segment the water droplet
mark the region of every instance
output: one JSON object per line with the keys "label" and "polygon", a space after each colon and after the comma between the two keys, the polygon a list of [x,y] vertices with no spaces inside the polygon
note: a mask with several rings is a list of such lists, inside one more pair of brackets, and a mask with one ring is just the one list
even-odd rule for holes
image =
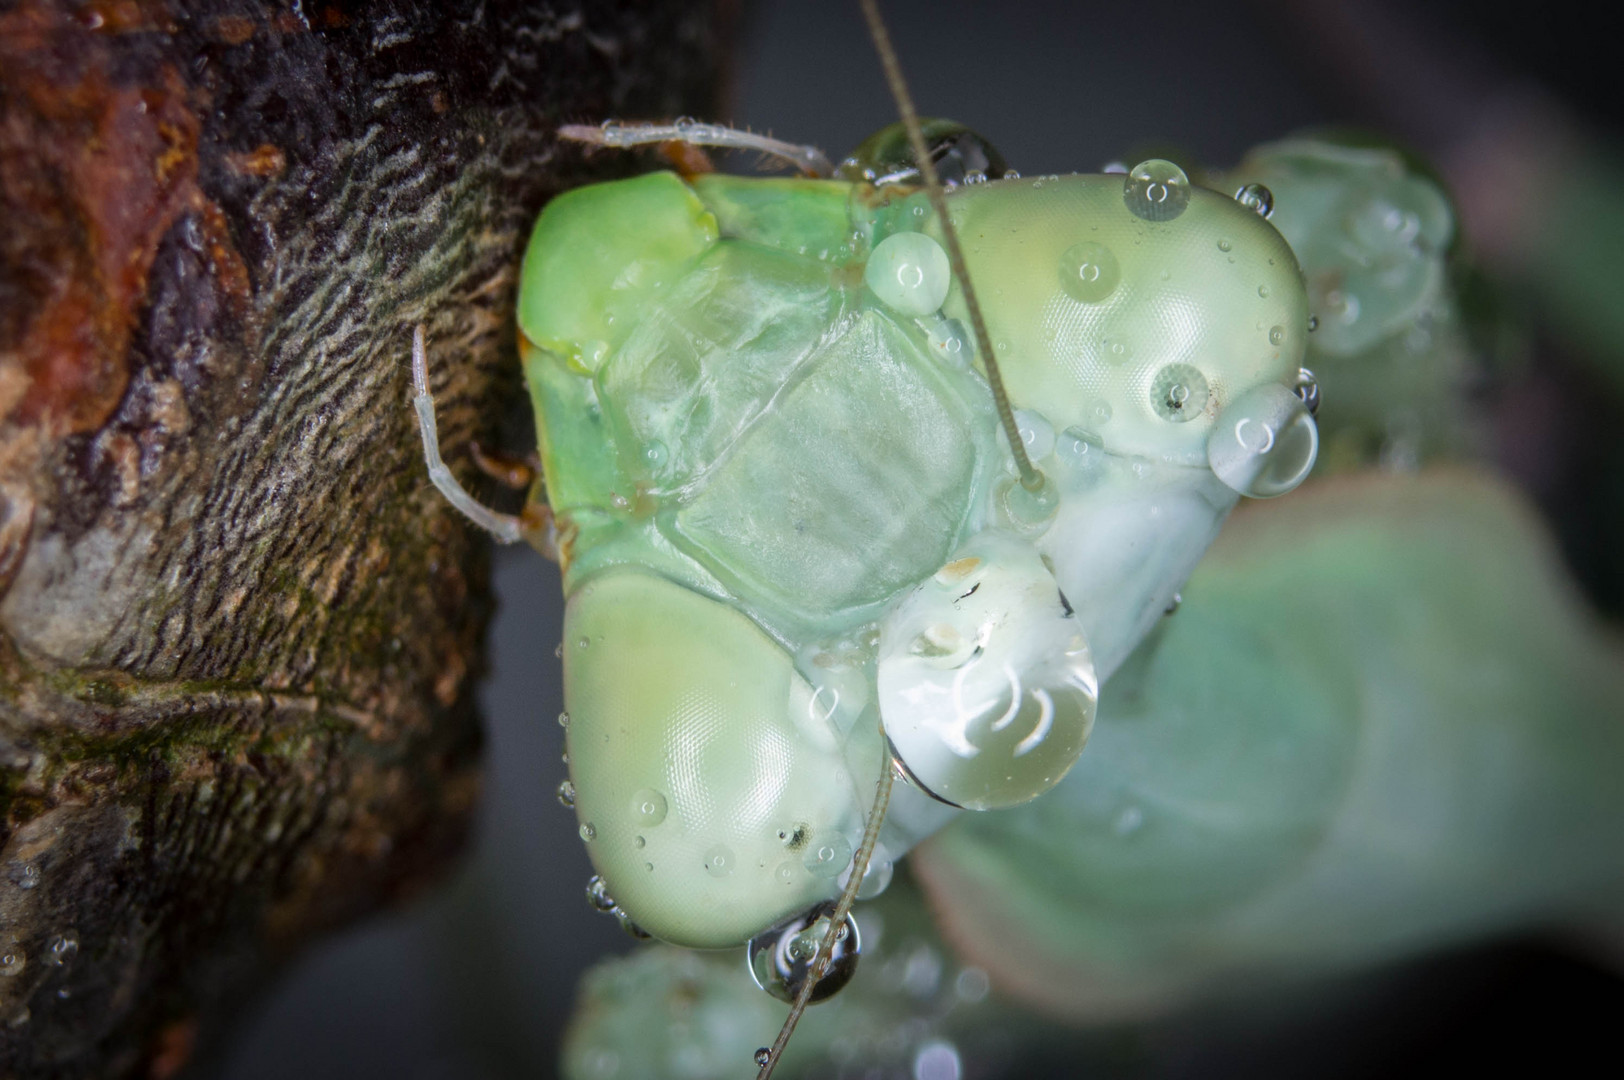
{"label": "water droplet", "polygon": [[589,880],[585,888],[585,895],[590,905],[597,911],[601,913],[610,913],[617,907],[616,903],[609,893],[604,879],[599,875],[593,875]]}
{"label": "water droplet", "polygon": [[558,723],[561,728],[567,729],[570,724],[570,717],[568,711],[562,711],[558,716]]}
{"label": "water droplet", "polygon": [[1152,381],[1150,392],[1151,405],[1154,412],[1164,419],[1179,423],[1187,422],[1201,415],[1207,406],[1209,395],[1208,383],[1204,375],[1192,365],[1178,363],[1162,366]]}
{"label": "water droplet", "polygon": [[1260,298],[1268,298],[1272,292],[1266,284],[1260,284],[1257,291]]}
{"label": "water droplet", "polygon": [[566,778],[557,786],[556,795],[559,803],[567,809],[573,809],[576,802],[576,793],[575,788],[571,780]]}
{"label": "water droplet", "polygon": [[634,838],[634,846],[639,849],[643,849],[646,845],[647,842],[645,837],[641,835],[636,835]]}
{"label": "water droplet", "polygon": [[577,647],[583,649],[589,647],[590,641],[588,637],[582,635],[577,642]]}
{"label": "water droplet", "polygon": [[563,654],[563,643],[561,641],[555,645],[554,654],[555,658],[561,659]]}
{"label": "water droplet", "polygon": [[585,842],[590,842],[594,840],[596,836],[596,829],[592,822],[585,822],[580,825],[578,832],[581,839]]}
{"label": "water droplet", "polygon": [[912,1071],[913,1080],[961,1080],[963,1073],[962,1062],[958,1052],[953,1044],[944,1040],[932,1040],[921,1045],[914,1057]]}
{"label": "water droplet", "polygon": [[13,868],[10,875],[15,885],[19,888],[25,890],[30,890],[38,886],[42,879],[42,873],[38,865],[31,863],[25,863]]}
{"label": "water droplet", "polygon": [[1124,181],[1123,196],[1125,205],[1134,214],[1145,221],[1158,222],[1170,221],[1181,215],[1188,205],[1191,195],[1190,183],[1184,171],[1174,163],[1160,159],[1149,159],[1134,167]]}
{"label": "water droplet", "polygon": [[1091,410],[1091,415],[1096,425],[1102,426],[1110,421],[1113,415],[1113,409],[1109,402],[1101,400],[1095,403]]}
{"label": "water droplet", "polygon": [[0,950],[0,977],[14,977],[22,973],[26,965],[26,953],[22,946],[14,942]]}
{"label": "water droplet", "polygon": [[1072,246],[1062,253],[1059,264],[1059,279],[1063,290],[1071,297],[1082,302],[1098,302],[1110,296],[1120,282],[1120,267],[1117,259],[1108,247],[1097,242],[1087,241]]}
{"label": "water droplet", "polygon": [[[747,957],[750,971],[758,986],[781,1001],[793,1001],[811,972],[811,966],[818,944],[826,933],[836,905],[832,902],[821,902],[802,914],[763,932],[750,941]],[[811,1002],[825,1000],[843,988],[855,972],[861,947],[857,922],[848,914],[842,933],[833,944],[824,976],[811,993]]]}
{"label": "water droplet", "polygon": [[1232,244],[1230,240],[1226,238],[1220,238],[1217,242],[1217,246],[1219,250],[1226,253],[1232,250]]}
{"label": "water droplet", "polygon": [[1182,597],[1180,592],[1175,591],[1172,596],[1168,604],[1164,609],[1164,615],[1170,616],[1176,613],[1182,604]]}
{"label": "water droplet", "polygon": [[1273,325],[1268,332],[1268,338],[1271,344],[1278,346],[1282,344],[1284,340],[1285,334],[1284,328],[1279,325]]}
{"label": "water droplet", "polygon": [[1125,174],[1129,171],[1126,163],[1119,161],[1112,161],[1105,164],[1101,167],[1102,174]]}
{"label": "water droplet", "polygon": [[644,456],[649,466],[657,470],[662,467],[668,459],[669,453],[666,445],[658,440],[652,440],[644,447]]}
{"label": "water droplet", "polygon": [[1319,326],[1319,318],[1315,315],[1310,315],[1308,320],[1307,329],[1311,333],[1317,330]]}
{"label": "water droplet", "polygon": [[57,967],[69,966],[80,949],[80,940],[76,930],[68,929],[52,937],[48,945],[48,962]]}
{"label": "water droplet", "polygon": [[632,920],[623,909],[617,905],[611,912],[622,930],[629,936],[638,941],[646,941],[651,939],[652,935]]}
{"label": "water droplet", "polygon": [[1271,217],[1274,208],[1273,195],[1269,188],[1260,183],[1250,183],[1241,187],[1235,194],[1235,198],[1238,203],[1267,219]]}
{"label": "water droplet", "polygon": [[[957,560],[973,556],[979,561],[972,575],[948,587],[928,578],[883,619],[876,677],[881,719],[886,734],[911,783],[941,800],[970,809],[993,809],[1021,804],[1054,787],[1076,761],[1092,725],[1097,691],[1092,660],[1076,619],[1064,603],[1053,576],[1032,544],[1006,530],[986,529],[955,553]],[[916,656],[909,646],[923,629],[941,623],[951,627],[961,646],[944,656]]]}
{"label": "water droplet", "polygon": [[851,844],[844,836],[830,835],[822,838],[816,838],[808,847],[803,859],[804,867],[817,878],[833,878],[842,872],[850,863],[853,852]]}
{"label": "water droplet", "polygon": [[1014,414],[1023,443],[1030,458],[1036,461],[1048,457],[1054,450],[1055,436],[1053,427],[1042,414],[1032,410],[1015,410]]}
{"label": "water droplet", "polygon": [[1112,826],[1114,833],[1119,836],[1128,836],[1142,828],[1144,817],[1143,812],[1138,806],[1130,806],[1125,808],[1120,812]]}
{"label": "water droplet", "polygon": [[[884,893],[894,877],[894,863],[883,844],[877,844],[871,856],[856,898],[862,900],[872,899]],[[855,862],[843,871],[837,881],[838,885],[843,890],[849,882],[851,873],[855,866]]]}
{"label": "water droplet", "polygon": [[759,1047],[754,1053],[753,1057],[754,1061],[757,1066],[765,1067],[770,1062],[772,1057],[770,1048],[766,1047]]}
{"label": "water droplet", "polygon": [[729,875],[733,872],[735,861],[735,856],[731,848],[723,844],[715,844],[704,853],[704,867],[707,873],[714,878],[721,878]]}
{"label": "water droplet", "polygon": [[956,978],[954,986],[956,995],[967,1004],[976,1004],[985,999],[990,991],[990,979],[985,971],[977,967],[965,967]]}
{"label": "water droplet", "polygon": [[1318,453],[1318,429],[1304,401],[1293,391],[1275,383],[1267,383],[1248,392],[1225,408],[1208,439],[1208,463],[1221,481],[1239,493],[1256,499],[1282,495],[1296,487],[1308,474]]}
{"label": "water droplet", "polygon": [[1294,391],[1307,408],[1311,415],[1316,415],[1320,402],[1320,392],[1316,377],[1313,371],[1307,368],[1299,368]]}
{"label": "water droplet", "polygon": [[637,791],[632,797],[631,804],[635,820],[640,824],[647,826],[656,826],[665,820],[668,810],[668,803],[665,796],[657,790],[645,788]]}
{"label": "water droplet", "polygon": [[793,863],[786,861],[779,864],[775,871],[775,876],[777,880],[786,885],[793,884],[795,876],[795,868]]}
{"label": "water droplet", "polygon": [[951,271],[946,254],[934,240],[924,233],[895,233],[877,244],[865,267],[864,280],[870,290],[887,306],[905,315],[924,316],[939,310],[946,298],[952,280]]}

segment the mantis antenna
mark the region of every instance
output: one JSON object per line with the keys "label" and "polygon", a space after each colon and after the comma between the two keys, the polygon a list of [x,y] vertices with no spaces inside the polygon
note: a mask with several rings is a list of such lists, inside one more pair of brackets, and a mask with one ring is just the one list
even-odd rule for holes
{"label": "mantis antenna", "polygon": [[917,114],[876,0],[861,0],[862,10],[924,181],[927,196],[940,223],[951,268],[962,289],[996,409],[1019,471],[1022,486],[1029,492],[1037,492],[1044,486],[1044,475],[1030,461],[1005,391],[989,335],[967,269],[959,239],[948,212],[944,192],[924,138]]}

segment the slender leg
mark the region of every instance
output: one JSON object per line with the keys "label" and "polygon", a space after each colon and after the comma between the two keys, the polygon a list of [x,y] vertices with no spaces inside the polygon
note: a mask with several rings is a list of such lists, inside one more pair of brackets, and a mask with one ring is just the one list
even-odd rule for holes
{"label": "slender leg", "polygon": [[520,517],[496,512],[483,505],[464,489],[444,463],[440,456],[434,402],[428,386],[424,329],[421,324],[415,328],[412,355],[413,382],[415,391],[413,403],[416,410],[430,479],[434,485],[451,504],[477,525],[492,534],[499,543],[514,543],[522,538],[523,522]]}
{"label": "slender leg", "polygon": [[815,147],[789,143],[769,137],[720,125],[681,119],[669,124],[607,122],[600,126],[582,125],[563,125],[558,130],[560,137],[579,142],[618,148],[672,141],[694,145],[758,151],[785,162],[814,177],[829,177],[834,171],[822,151]]}

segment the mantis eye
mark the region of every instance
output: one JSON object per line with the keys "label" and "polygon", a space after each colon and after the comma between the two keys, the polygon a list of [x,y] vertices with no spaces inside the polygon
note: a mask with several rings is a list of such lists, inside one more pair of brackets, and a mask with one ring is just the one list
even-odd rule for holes
{"label": "mantis eye", "polygon": [[1025,541],[990,531],[982,532],[881,622],[878,681],[881,721],[897,757],[919,786],[946,802],[972,810],[1002,808],[1026,802],[1057,784],[1080,755],[1094,718],[1098,689],[1089,650],[1075,617],[1035,548]]}
{"label": "mantis eye", "polygon": [[761,929],[828,897],[849,861],[864,815],[832,713],[776,643],[739,611],[648,572],[621,568],[607,571],[573,592],[565,616],[567,740],[582,836],[609,895],[649,934],[693,948],[741,944]]}

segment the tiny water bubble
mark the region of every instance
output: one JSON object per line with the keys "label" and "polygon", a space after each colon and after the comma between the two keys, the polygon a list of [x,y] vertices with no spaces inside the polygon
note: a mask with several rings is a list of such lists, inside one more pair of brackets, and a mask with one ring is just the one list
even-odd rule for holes
{"label": "tiny water bubble", "polygon": [[570,717],[568,711],[561,711],[558,717],[558,723],[561,728],[567,729],[570,724]]}
{"label": "tiny water bubble", "polygon": [[1240,205],[1249,209],[1266,219],[1272,216],[1274,205],[1274,197],[1269,188],[1260,183],[1248,183],[1240,188],[1235,195],[1235,199]]}
{"label": "tiny water bubble", "polygon": [[25,863],[12,869],[11,876],[13,881],[19,889],[28,890],[33,889],[39,885],[42,879],[42,872],[36,863]]}
{"label": "tiny water bubble", "polygon": [[556,790],[556,796],[559,803],[567,809],[573,809],[576,803],[576,791],[572,781],[566,777],[558,786]]}
{"label": "tiny water bubble", "polygon": [[20,944],[15,942],[0,949],[0,977],[10,978],[20,975],[26,966],[27,959],[26,952]]}
{"label": "tiny water bubble", "polygon": [[1315,332],[1319,326],[1319,318],[1315,315],[1310,315],[1308,319],[1307,328],[1310,333]]}
{"label": "tiny water bubble", "polygon": [[736,859],[732,849],[723,844],[715,844],[704,853],[704,868],[709,875],[714,878],[722,878],[730,875],[733,871]]}
{"label": "tiny water bubble", "polygon": [[76,930],[68,929],[52,937],[48,945],[48,962],[54,966],[61,967],[69,965],[77,955],[80,947],[80,940]]}
{"label": "tiny water bubble", "polygon": [[803,861],[805,868],[816,877],[833,878],[842,872],[850,862],[853,854],[850,842],[844,836],[834,835],[809,846]]}
{"label": "tiny water bubble", "polygon": [[1271,344],[1278,346],[1284,342],[1285,333],[1283,326],[1275,325],[1268,330],[1268,338]]}
{"label": "tiny water bubble", "polygon": [[1271,294],[1270,288],[1265,284],[1260,284],[1257,291],[1260,298],[1268,298]]}
{"label": "tiny water bubble", "polygon": [[585,888],[585,894],[590,906],[600,913],[609,913],[615,910],[618,905],[609,893],[604,879],[599,875],[593,875],[589,880]]}
{"label": "tiny water bubble", "polygon": [[1226,253],[1232,251],[1232,244],[1230,240],[1226,238],[1220,238],[1217,242],[1217,246],[1219,250]]}
{"label": "tiny water bubble", "polygon": [[1305,367],[1299,368],[1294,391],[1308,409],[1310,415],[1316,415],[1320,404],[1320,389],[1314,371]]}
{"label": "tiny water bubble", "polygon": [[563,642],[561,641],[555,645],[554,653],[555,659],[562,659],[563,653]]}
{"label": "tiny water bubble", "polygon": [[665,820],[668,812],[668,801],[662,793],[649,787],[633,793],[631,806],[635,820],[640,824],[647,826],[657,826]]}
{"label": "tiny water bubble", "polygon": [[770,1048],[766,1047],[758,1047],[754,1053],[753,1060],[757,1066],[764,1067],[771,1061],[772,1056]]}
{"label": "tiny water bubble", "polygon": [[1135,216],[1150,222],[1164,222],[1174,220],[1184,212],[1191,198],[1191,188],[1187,174],[1175,163],[1161,159],[1149,159],[1134,167],[1124,180],[1123,197],[1125,205]]}
{"label": "tiny water bubble", "polygon": [[578,832],[581,839],[585,842],[592,842],[596,837],[596,830],[594,824],[590,822],[585,822],[580,825]]}

